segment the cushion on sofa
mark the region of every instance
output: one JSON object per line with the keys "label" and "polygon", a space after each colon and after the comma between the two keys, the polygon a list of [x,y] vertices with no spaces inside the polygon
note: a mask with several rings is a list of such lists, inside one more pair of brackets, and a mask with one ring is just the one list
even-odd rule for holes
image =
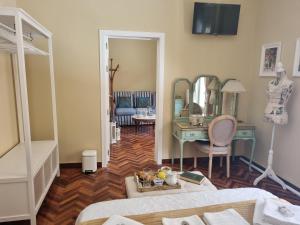
{"label": "cushion on sofa", "polygon": [[132,115],[136,114],[136,109],[134,108],[116,108],[116,115],[120,115],[118,116],[125,115]]}
{"label": "cushion on sofa", "polygon": [[150,107],[146,108],[136,108],[136,114],[146,114],[144,113],[156,114],[156,110],[152,108],[148,108]]}
{"label": "cushion on sofa", "polygon": [[146,108],[150,106],[151,106],[151,104],[150,97],[137,97],[136,100],[137,101],[136,104],[137,108]]}
{"label": "cushion on sofa", "polygon": [[123,96],[121,97],[119,97],[118,100],[117,108],[130,108],[134,107],[132,105],[131,97]]}

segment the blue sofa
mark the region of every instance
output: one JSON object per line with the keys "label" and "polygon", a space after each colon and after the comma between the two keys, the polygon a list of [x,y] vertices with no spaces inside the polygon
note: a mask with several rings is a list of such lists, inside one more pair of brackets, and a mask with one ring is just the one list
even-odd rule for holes
{"label": "blue sofa", "polygon": [[155,92],[147,91],[115,91],[113,94],[115,102],[115,105],[114,120],[119,126],[130,125],[134,125],[133,121],[132,120],[132,116],[141,113],[150,107],[154,114],[155,112],[156,106],[155,108],[156,102],[156,94]]}

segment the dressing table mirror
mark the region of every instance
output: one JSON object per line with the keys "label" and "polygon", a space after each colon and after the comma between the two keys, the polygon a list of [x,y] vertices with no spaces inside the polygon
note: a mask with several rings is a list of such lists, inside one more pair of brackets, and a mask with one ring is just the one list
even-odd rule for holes
{"label": "dressing table mirror", "polygon": [[[172,112],[173,116],[172,131],[173,137],[178,140],[180,149],[180,169],[182,172],[183,166],[184,142],[205,141],[209,141],[208,132],[208,124],[213,118],[222,114],[229,114],[236,115],[238,106],[237,97],[238,93],[245,91],[235,79],[228,79],[221,83],[218,77],[213,75],[198,75],[192,83],[187,79],[178,79],[174,82],[173,91],[173,108]],[[256,141],[255,136],[255,126],[244,123],[238,123],[237,130],[233,140],[251,140],[252,142],[249,166],[249,169],[251,169],[255,146]],[[174,162],[175,152],[175,148],[173,148],[172,155],[172,165]],[[191,123],[195,117],[198,119],[197,123]],[[235,150],[233,146],[232,153],[234,159]],[[227,108],[231,109],[228,113]]]}
{"label": "dressing table mirror", "polygon": [[174,82],[173,89],[173,111],[172,109],[173,115],[173,121],[187,121],[189,118],[191,110],[191,106],[189,104],[189,100],[191,97],[191,92],[192,86],[191,82],[187,79],[178,79]]}
{"label": "dressing table mirror", "polygon": [[219,99],[220,91],[220,82],[218,78],[218,77],[211,75],[198,75],[193,83],[192,96],[193,101],[192,110],[193,114],[197,114],[202,116],[206,120],[210,118],[214,118],[219,112],[220,104]]}

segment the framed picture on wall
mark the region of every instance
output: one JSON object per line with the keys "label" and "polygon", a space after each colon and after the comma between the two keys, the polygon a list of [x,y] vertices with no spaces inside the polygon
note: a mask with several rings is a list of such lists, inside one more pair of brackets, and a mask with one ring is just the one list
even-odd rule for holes
{"label": "framed picture on wall", "polygon": [[298,38],[296,42],[295,54],[294,61],[293,72],[293,76],[295,76],[300,77],[300,38]]}
{"label": "framed picture on wall", "polygon": [[281,42],[278,42],[274,43],[264,44],[262,47],[261,55],[260,68],[260,76],[276,76],[276,70],[275,72],[276,64],[280,61],[281,47]]}

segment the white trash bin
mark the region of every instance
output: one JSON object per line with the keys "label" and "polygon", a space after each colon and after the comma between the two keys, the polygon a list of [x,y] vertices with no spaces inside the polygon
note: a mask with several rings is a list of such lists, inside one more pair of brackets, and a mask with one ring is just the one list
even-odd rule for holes
{"label": "white trash bin", "polygon": [[122,128],[118,127],[116,129],[116,140],[119,141],[121,140],[121,129]]}
{"label": "white trash bin", "polygon": [[95,150],[84,150],[82,153],[82,172],[85,173],[91,173],[96,172],[97,168],[97,151]]}

